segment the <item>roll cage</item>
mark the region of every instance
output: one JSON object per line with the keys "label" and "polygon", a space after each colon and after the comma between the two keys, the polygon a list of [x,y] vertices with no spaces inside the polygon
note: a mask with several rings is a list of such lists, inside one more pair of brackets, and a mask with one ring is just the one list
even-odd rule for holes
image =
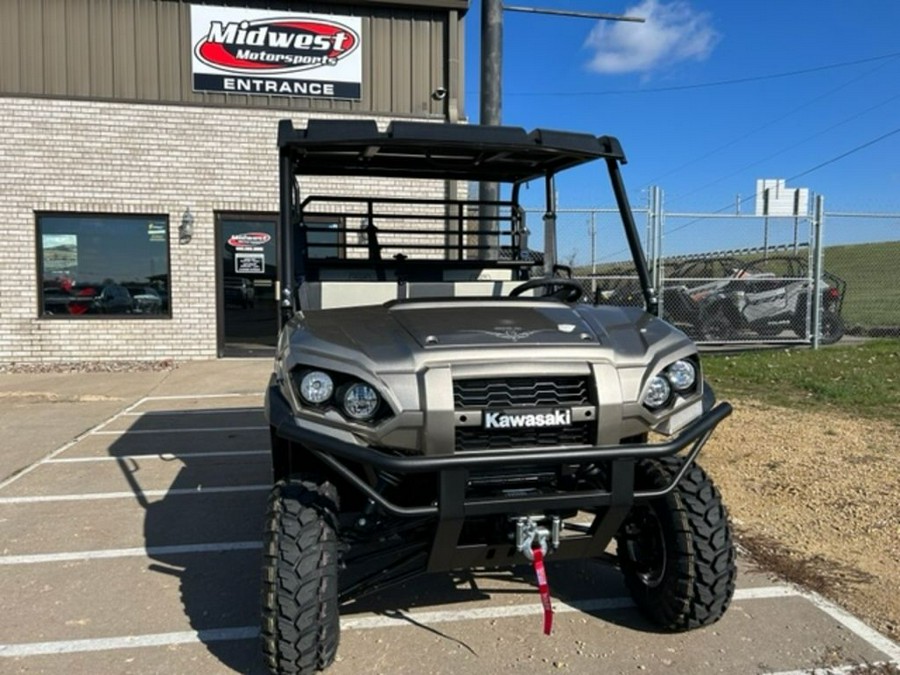
{"label": "roll cage", "polygon": [[[311,120],[302,128],[295,128],[291,120],[281,120],[278,131],[279,165],[279,292],[282,323],[299,310],[297,289],[306,280],[353,278],[433,280],[437,270],[504,269],[511,279],[524,279],[536,261],[525,246],[524,214],[518,202],[521,185],[542,178],[545,183],[545,222],[555,242],[555,191],[552,184],[557,173],[598,159],[605,162],[646,306],[649,312],[655,312],[657,301],[619,168],[627,160],[616,137],[538,129],[528,132],[519,127],[463,125],[404,121],[393,121],[381,132],[374,120]],[[303,196],[298,178],[315,176],[366,177],[502,183],[510,186],[511,199],[492,202],[473,200],[391,197]],[[399,230],[380,223],[408,220]],[[545,269],[553,269],[552,248],[548,246],[549,260],[544,261]],[[330,232],[336,239],[324,243],[321,238]],[[348,226],[352,220],[363,224],[356,229]],[[434,228],[435,221],[442,221],[443,228]],[[410,239],[421,238],[421,243],[410,243]]]}

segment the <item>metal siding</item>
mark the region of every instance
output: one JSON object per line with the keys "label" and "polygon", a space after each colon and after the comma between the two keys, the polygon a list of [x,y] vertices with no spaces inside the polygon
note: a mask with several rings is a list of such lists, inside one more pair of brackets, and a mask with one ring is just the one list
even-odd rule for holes
{"label": "metal siding", "polygon": [[[410,75],[411,91],[410,112],[417,115],[428,114],[431,100],[429,93],[432,81],[431,72],[431,55],[430,51],[431,37],[431,21],[413,18],[411,23],[410,44]],[[417,56],[428,54],[428,58]]]}
{"label": "metal siding", "polygon": [[90,25],[89,8],[86,3],[75,0],[66,0],[65,26],[66,88],[63,93],[80,97],[86,97],[91,95],[90,47]]}
{"label": "metal siding", "polygon": [[135,2],[135,6],[133,30],[133,40],[135,57],[136,91],[137,97],[142,100],[160,100],[160,77],[159,44],[162,39],[160,28],[157,18],[157,14],[160,3]]}
{"label": "metal siding", "polygon": [[113,88],[111,96],[115,98],[133,100],[137,99],[136,65],[135,42],[134,37],[135,17],[134,0],[121,0],[114,4],[113,8],[111,29],[112,33],[112,59],[111,57]]}
{"label": "metal siding", "polygon": [[[452,84],[447,75],[448,66],[446,62],[451,53],[447,23],[443,21],[433,21],[429,27],[431,44],[443,44],[443,54],[436,54],[432,49],[429,65],[429,78],[431,85],[428,95],[429,112],[433,114],[443,114],[447,109],[448,101],[457,94],[453,90]],[[430,95],[437,87],[442,87],[447,90],[447,97],[442,101],[435,101]]]}
{"label": "metal siding", "polygon": [[14,91],[20,88],[20,61],[21,49],[19,43],[20,30],[19,25],[20,18],[19,7],[19,2],[13,2],[3,6],[3,19],[0,23],[0,91]]}
{"label": "metal siding", "polygon": [[[66,0],[43,0],[44,18],[42,29],[43,51],[44,56],[43,61],[43,90],[45,94],[60,95],[67,93],[66,42],[67,37],[66,16]],[[53,20],[59,16],[63,20]]]}
{"label": "metal siding", "polygon": [[5,20],[0,28],[0,93],[133,101],[219,105],[243,107],[273,107],[301,110],[411,115],[442,115],[447,105],[430,97],[437,86],[447,87],[448,17],[456,14],[435,8],[441,0],[421,3],[430,9],[412,7],[310,3],[257,2],[251,5],[363,18],[362,93],[359,101],[218,94],[192,91],[189,0],[0,0]]}
{"label": "metal siding", "polygon": [[44,94],[43,21],[43,3],[39,0],[21,0],[20,5],[21,55],[19,59],[20,65],[20,93]]}
{"label": "metal siding", "polygon": [[391,111],[399,113],[410,113],[410,106],[412,73],[411,44],[411,28],[410,21],[392,16],[391,23]]}
{"label": "metal siding", "polygon": [[190,91],[190,82],[184,82],[182,64],[184,60],[181,55],[186,51],[191,51],[188,37],[189,31],[183,20],[183,13],[180,4],[168,2],[157,3],[157,16],[159,31],[158,40],[159,94],[160,100],[171,101],[182,100],[182,94],[184,90]]}
{"label": "metal siding", "polygon": [[88,0],[88,13],[90,26],[89,33],[89,57],[86,67],[88,71],[91,85],[91,95],[95,97],[111,98],[113,89],[113,38],[111,0]]}
{"label": "metal siding", "polygon": [[368,37],[370,43],[369,48],[372,60],[372,68],[369,83],[372,91],[371,104],[371,110],[382,111],[390,110],[391,96],[391,43],[390,18],[373,17],[371,24],[371,31]]}

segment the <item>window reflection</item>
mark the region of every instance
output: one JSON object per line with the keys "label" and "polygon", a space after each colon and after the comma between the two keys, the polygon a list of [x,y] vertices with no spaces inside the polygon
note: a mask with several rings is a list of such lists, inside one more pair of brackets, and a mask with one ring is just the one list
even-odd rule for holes
{"label": "window reflection", "polygon": [[58,214],[37,214],[37,240],[41,274],[41,312],[43,316],[75,317],[82,316],[169,316],[169,238],[168,217],[154,215]]}

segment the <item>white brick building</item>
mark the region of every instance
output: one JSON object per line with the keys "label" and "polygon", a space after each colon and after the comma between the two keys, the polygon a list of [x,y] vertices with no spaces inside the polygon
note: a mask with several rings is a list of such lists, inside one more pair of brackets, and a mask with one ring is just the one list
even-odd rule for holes
{"label": "white brick building", "polygon": [[[278,202],[276,123],[287,116],[300,126],[311,116],[375,117],[381,125],[396,117],[456,121],[459,104],[459,73],[448,73],[451,61],[458,68],[459,26],[466,2],[397,2],[359,2],[335,7],[335,13],[361,17],[363,46],[362,99],[351,101],[200,93],[191,88],[189,38],[166,36],[164,21],[159,19],[157,92],[149,97],[146,83],[155,77],[136,68],[133,83],[118,70],[107,77],[105,61],[98,65],[78,33],[64,41],[72,55],[82,46],[90,53],[83,63],[52,63],[52,45],[34,45],[26,29],[15,46],[4,42],[0,52],[0,114],[4,129],[0,142],[0,362],[147,359],[202,359],[224,354],[230,337],[225,318],[229,308],[223,285],[222,241],[229,219],[252,230],[274,219]],[[99,280],[108,262],[113,285],[141,283],[156,290],[160,298],[152,311],[103,311]],[[441,67],[430,73],[381,72],[372,65],[379,55],[398,48],[411,57],[419,47],[441,55]],[[257,278],[256,332],[272,335],[239,335],[233,339],[271,345],[276,317],[270,280]],[[171,12],[175,19],[189,17],[190,5],[172,0],[125,0],[112,6],[113,19],[119,10]],[[393,26],[399,17],[412,25],[406,43],[378,44],[382,19]],[[16,13],[19,25],[29,27],[29,5],[23,0],[0,0],[4,17]],[[115,243],[120,220],[123,229],[140,231],[142,244],[137,248]],[[178,63],[167,72],[162,54],[168,39],[183,53],[168,57]],[[182,241],[178,230],[188,209],[193,219],[193,236]],[[439,38],[417,39],[416,27],[426,24],[440,28]],[[42,23],[61,22],[59,30],[75,31],[74,23],[47,11]],[[178,71],[182,83],[164,93],[164,74]],[[447,99],[437,100],[429,94],[439,85],[452,88]],[[145,244],[156,258],[148,269],[141,256]],[[85,21],[96,20],[95,9],[85,0]],[[38,53],[44,60],[40,73],[29,67]],[[312,5],[291,2],[299,13]],[[260,253],[274,264],[274,257],[267,248]],[[93,283],[83,297],[70,297]],[[89,267],[91,279],[76,278]],[[132,298],[142,291],[131,285]],[[402,59],[405,70],[413,60]]]}

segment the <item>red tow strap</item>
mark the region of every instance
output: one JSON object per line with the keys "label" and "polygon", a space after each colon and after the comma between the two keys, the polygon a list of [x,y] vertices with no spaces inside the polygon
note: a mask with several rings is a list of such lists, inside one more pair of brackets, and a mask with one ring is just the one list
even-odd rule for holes
{"label": "red tow strap", "polygon": [[549,588],[543,558],[543,551],[538,547],[533,549],[533,565],[537,579],[538,587],[544,611],[544,635],[550,635],[552,629],[553,613]]}

